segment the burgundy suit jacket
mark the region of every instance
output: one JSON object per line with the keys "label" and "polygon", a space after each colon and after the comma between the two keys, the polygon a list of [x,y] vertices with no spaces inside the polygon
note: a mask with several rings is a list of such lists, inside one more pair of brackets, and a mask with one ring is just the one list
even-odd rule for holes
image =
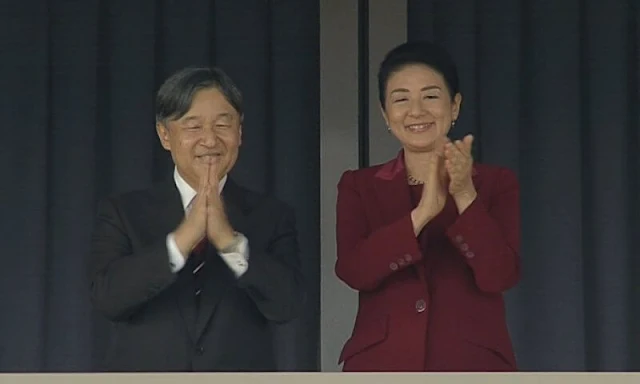
{"label": "burgundy suit jacket", "polygon": [[479,196],[460,216],[450,195],[441,214],[425,226],[426,252],[421,250],[419,241],[414,234],[410,214],[413,207],[402,150],[399,156],[388,163],[343,174],[338,185],[337,212],[337,259],[335,271],[340,280],[359,292],[359,304],[353,332],[343,348],[339,362],[344,362],[343,371],[516,371],[516,361],[506,323],[503,293],[520,280],[520,236],[519,184],[514,173],[505,168],[475,164],[472,178]]}

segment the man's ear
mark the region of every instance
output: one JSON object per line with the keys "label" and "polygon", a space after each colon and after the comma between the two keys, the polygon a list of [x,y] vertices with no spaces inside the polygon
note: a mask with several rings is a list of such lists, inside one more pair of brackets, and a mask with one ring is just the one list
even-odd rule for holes
{"label": "man's ear", "polygon": [[167,126],[164,123],[160,122],[156,122],[156,131],[161,144],[164,149],[170,151],[171,149],[169,130]]}

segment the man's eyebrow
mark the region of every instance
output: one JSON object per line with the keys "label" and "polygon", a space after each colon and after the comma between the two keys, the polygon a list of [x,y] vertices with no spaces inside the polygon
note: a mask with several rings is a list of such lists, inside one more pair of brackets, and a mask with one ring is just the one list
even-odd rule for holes
{"label": "man's eyebrow", "polygon": [[194,121],[199,119],[199,117],[195,116],[187,116],[182,119],[181,118],[182,122],[189,122]]}
{"label": "man's eyebrow", "polygon": [[[439,90],[442,88],[436,85],[432,85],[430,86],[426,86],[421,89],[421,93],[423,91],[435,89]],[[392,94],[394,93],[409,92],[409,90],[405,88],[397,88],[390,92]]]}

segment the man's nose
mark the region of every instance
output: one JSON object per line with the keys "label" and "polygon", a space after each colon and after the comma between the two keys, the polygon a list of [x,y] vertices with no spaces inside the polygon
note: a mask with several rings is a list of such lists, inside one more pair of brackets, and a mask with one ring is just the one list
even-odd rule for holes
{"label": "man's nose", "polygon": [[217,138],[217,133],[215,129],[215,127],[207,127],[203,129],[203,143],[208,146],[212,147],[216,145],[218,137]]}

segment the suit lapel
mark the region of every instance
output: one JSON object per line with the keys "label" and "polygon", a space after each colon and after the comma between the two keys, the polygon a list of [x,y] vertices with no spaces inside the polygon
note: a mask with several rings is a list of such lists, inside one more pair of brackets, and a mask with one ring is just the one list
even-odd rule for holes
{"label": "suit lapel", "polygon": [[[413,208],[410,188],[407,182],[407,175],[406,168],[404,164],[404,152],[402,149],[396,158],[385,164],[376,172],[374,180],[376,198],[384,221],[387,224],[396,220],[410,212]],[[422,282],[426,284],[426,276],[423,268],[414,268]]]}
{"label": "suit lapel", "polygon": [[[211,320],[217,306],[227,290],[232,289],[236,284],[236,277],[218,254],[216,249],[211,245],[208,250],[208,259],[205,265],[207,277],[200,299],[200,308],[196,324],[195,334],[196,340],[200,338]],[[248,206],[245,200],[245,191],[232,180],[228,178],[223,190],[222,195],[228,220],[235,231],[247,234],[247,222],[246,218]]]}
{"label": "suit lapel", "polygon": [[154,193],[152,197],[147,226],[153,235],[157,235],[162,236],[174,230],[184,217],[184,212],[181,201],[180,195],[172,177],[159,184],[158,187],[154,189]]}
{"label": "suit lapel", "polygon": [[[396,158],[386,163],[376,172],[374,180],[374,187],[377,200],[384,222],[389,223],[394,221],[405,215],[413,209],[413,205],[410,188],[407,182],[407,173],[404,161],[404,150],[401,150]],[[436,220],[442,220],[448,217],[455,217],[458,215],[454,200],[450,195],[447,195],[447,201],[443,210],[442,214],[437,216]],[[472,177],[475,187],[479,190],[480,186],[479,173],[475,165],[473,166],[472,173]],[[414,268],[422,282],[426,284],[427,278],[424,268]],[[429,262],[428,258],[425,262]]]}
{"label": "suit lapel", "polygon": [[[172,177],[168,177],[155,190],[155,195],[152,200],[151,211],[149,212],[148,227],[155,237],[162,237],[174,230],[184,218],[184,210],[179,192]],[[180,315],[183,320],[192,339],[195,339],[195,333],[196,313],[194,296],[190,285],[191,273],[192,267],[188,260],[186,264],[178,274],[175,284],[176,302]]]}
{"label": "suit lapel", "polygon": [[[395,220],[406,214],[413,209],[410,186],[409,188],[407,181],[407,173],[404,161],[404,152],[402,149],[396,158],[384,164],[375,174],[374,184],[376,193],[377,200],[382,211],[383,217],[387,222]],[[472,170],[472,179],[477,190],[480,186],[477,168],[474,166]],[[447,204],[452,204],[453,200],[451,196],[447,194]]]}
{"label": "suit lapel", "polygon": [[224,203],[228,219],[232,227],[238,232],[244,232],[247,228],[247,216],[249,209],[249,205],[246,198],[246,191],[237,184],[229,177],[222,192],[222,196]]}
{"label": "suit lapel", "polygon": [[374,180],[374,187],[377,199],[383,218],[387,223],[395,220],[412,210],[411,192],[407,182],[407,173],[404,165],[403,152],[401,150],[399,156],[385,164],[376,172]]}

